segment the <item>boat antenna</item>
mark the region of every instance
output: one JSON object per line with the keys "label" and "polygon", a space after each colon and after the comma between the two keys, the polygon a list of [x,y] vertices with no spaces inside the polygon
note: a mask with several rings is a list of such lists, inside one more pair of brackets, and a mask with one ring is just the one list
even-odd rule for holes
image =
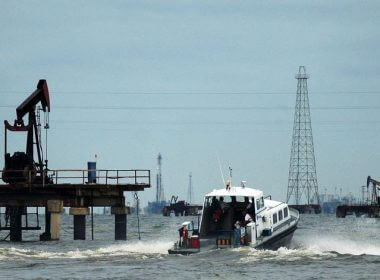
{"label": "boat antenna", "polygon": [[230,188],[232,185],[232,169],[233,168],[229,167],[229,180]]}
{"label": "boat antenna", "polygon": [[217,153],[217,157],[220,171],[223,183],[223,186],[225,186],[225,181],[223,173],[221,163],[218,155]]}

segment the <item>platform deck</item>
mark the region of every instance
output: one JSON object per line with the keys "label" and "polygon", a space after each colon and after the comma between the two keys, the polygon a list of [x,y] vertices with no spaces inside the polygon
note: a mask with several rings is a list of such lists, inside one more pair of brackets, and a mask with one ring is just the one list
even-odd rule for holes
{"label": "platform deck", "polygon": [[[135,191],[141,191],[151,186],[148,184],[141,183],[139,184],[72,184],[48,184],[44,186],[38,185],[33,185],[29,186],[25,185],[12,185],[6,184],[0,185],[0,207],[11,206],[41,207],[46,206],[47,200],[62,200],[64,207],[74,207],[80,205],[85,207],[92,206],[115,206],[119,205],[124,197],[122,192]],[[80,202],[77,200],[83,200]]]}

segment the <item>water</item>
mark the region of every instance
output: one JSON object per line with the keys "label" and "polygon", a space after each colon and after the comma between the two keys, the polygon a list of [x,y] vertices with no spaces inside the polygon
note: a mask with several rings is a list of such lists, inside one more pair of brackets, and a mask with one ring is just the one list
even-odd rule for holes
{"label": "water", "polygon": [[[175,279],[336,279],[380,279],[380,219],[375,219],[350,217],[343,219],[338,219],[333,216],[301,215],[299,227],[294,236],[291,248],[281,248],[277,251],[259,250],[244,248],[211,251],[189,256],[168,255],[167,251],[177,238],[177,227],[190,217],[163,217],[158,215],[141,217],[141,232],[142,240],[138,242],[137,223],[135,216],[128,216],[128,241],[114,241],[113,216],[95,216],[95,240],[91,241],[91,228],[88,222],[86,241],[72,241],[72,217],[63,215],[61,241],[43,242],[28,241],[20,243],[0,242],[0,279]],[[37,232],[24,232],[24,240],[38,240]],[[7,235],[2,232],[0,238]]]}

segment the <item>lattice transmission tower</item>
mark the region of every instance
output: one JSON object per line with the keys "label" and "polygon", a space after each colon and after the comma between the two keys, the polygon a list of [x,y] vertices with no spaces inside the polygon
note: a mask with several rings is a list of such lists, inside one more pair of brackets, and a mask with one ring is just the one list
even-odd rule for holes
{"label": "lattice transmission tower", "polygon": [[305,204],[309,205],[314,202],[319,204],[318,186],[317,179],[314,151],[312,131],[310,111],[308,94],[307,81],[309,76],[306,72],[305,66],[300,66],[298,74],[294,77],[298,80],[297,87],[296,103],[295,110],[290,161],[287,195],[287,200],[288,204],[294,197],[294,203],[297,205]]}

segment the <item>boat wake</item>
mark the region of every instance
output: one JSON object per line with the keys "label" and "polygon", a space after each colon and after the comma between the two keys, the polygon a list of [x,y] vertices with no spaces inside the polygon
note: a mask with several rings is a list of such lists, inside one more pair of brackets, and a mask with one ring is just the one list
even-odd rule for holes
{"label": "boat wake", "polygon": [[295,261],[304,260],[316,260],[324,258],[334,257],[338,254],[330,252],[322,252],[319,248],[315,247],[303,248],[294,249],[290,249],[282,247],[275,251],[271,250],[262,250],[250,249],[246,256],[239,260],[244,263],[247,262],[254,262],[266,260],[281,261],[291,262]]}
{"label": "boat wake", "polygon": [[[303,260],[314,260],[337,257],[341,255],[351,255],[355,256],[362,255],[369,255],[380,256],[380,245],[372,243],[369,241],[359,241],[331,236],[326,236],[322,237],[316,237],[298,238],[294,239],[292,248],[281,248],[275,251],[269,250],[258,250],[247,247],[232,249],[232,251],[243,255],[240,262],[252,262],[265,260],[284,261],[289,262]],[[65,251],[26,249],[16,247],[4,248],[0,248],[0,260],[8,258],[21,258],[74,259],[97,258],[104,258],[116,256],[132,256],[139,259],[152,258],[160,258],[168,254],[168,250],[174,242],[165,240],[158,240],[154,242],[139,241],[132,243],[121,243],[93,249],[80,249]]]}
{"label": "boat wake", "polygon": [[292,249],[281,247],[277,251],[265,250],[257,250],[249,248],[242,248],[234,249],[234,251],[246,252],[246,256],[240,259],[241,262],[254,262],[266,260],[283,261],[287,262],[325,259],[348,255],[355,256],[369,255],[370,256],[380,256],[380,245],[371,243],[370,241],[359,241],[342,238],[325,236],[325,237],[306,238],[301,240],[294,240]]}
{"label": "boat wake", "polygon": [[119,256],[133,256],[137,258],[156,258],[168,253],[168,249],[172,246],[172,242],[139,242],[141,241],[131,244],[126,243],[124,244],[116,244],[95,249],[90,249],[82,250],[78,249],[64,252],[50,251],[43,251],[28,249],[14,248],[16,247],[6,248],[0,248],[0,260],[6,258],[65,258],[74,259],[93,258],[97,258]]}
{"label": "boat wake", "polygon": [[319,251],[336,253],[340,255],[369,255],[380,256],[380,246],[379,242],[371,242],[371,240],[355,240],[340,236],[320,236],[312,238],[314,237],[305,238],[301,240],[296,240],[297,247],[310,248],[317,248]]}

